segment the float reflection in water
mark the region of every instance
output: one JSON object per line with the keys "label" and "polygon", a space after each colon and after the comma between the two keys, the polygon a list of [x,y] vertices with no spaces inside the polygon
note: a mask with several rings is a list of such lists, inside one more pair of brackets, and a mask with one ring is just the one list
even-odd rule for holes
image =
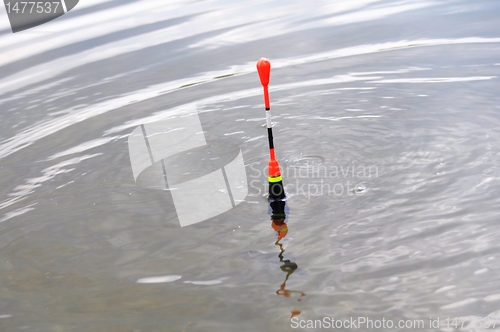
{"label": "float reflection in water", "polygon": [[[283,296],[288,298],[292,296],[292,294],[300,294],[298,300],[296,301],[301,302],[303,297],[307,294],[301,291],[286,289],[286,284],[291,274],[293,274],[298,267],[296,263],[284,258],[283,254],[285,251],[281,242],[280,241],[288,235],[287,215],[289,210],[286,204],[286,199],[278,200],[269,199],[269,212],[271,216],[271,226],[277,235],[277,239],[275,245],[279,246],[280,252],[278,256],[280,259],[280,263],[284,263],[280,267],[281,270],[286,273],[285,279],[276,292],[277,296]],[[298,315],[302,312],[299,310],[293,310],[291,313],[291,318]]]}

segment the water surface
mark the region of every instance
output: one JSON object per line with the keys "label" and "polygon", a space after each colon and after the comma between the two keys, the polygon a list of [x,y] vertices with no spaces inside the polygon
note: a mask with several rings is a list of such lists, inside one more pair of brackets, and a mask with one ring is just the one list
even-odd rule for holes
{"label": "water surface", "polygon": [[[498,85],[500,73],[500,5],[494,1],[387,1],[365,0],[336,2],[268,1],[112,1],[90,0],[81,3],[69,13],[47,24],[12,35],[3,10],[0,31],[0,330],[14,331],[289,331],[291,316],[306,319],[365,317],[396,320],[458,317],[465,331],[472,331],[472,317],[490,317],[500,331],[500,299],[498,214],[500,210],[500,128]],[[234,209],[196,225],[180,228],[169,192],[145,189],[134,183],[127,144],[128,136],[136,126],[197,112],[207,135],[240,145],[244,157],[249,184],[249,196]],[[283,258],[299,266],[290,274],[283,268],[265,197],[267,145],[262,94],[254,63],[263,55],[272,61],[271,96],[276,148],[289,194],[288,234],[283,240]]]}

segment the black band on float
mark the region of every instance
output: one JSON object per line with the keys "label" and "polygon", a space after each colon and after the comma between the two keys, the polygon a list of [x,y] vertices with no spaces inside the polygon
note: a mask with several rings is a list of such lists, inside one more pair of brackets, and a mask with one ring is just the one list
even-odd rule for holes
{"label": "black band on float", "polygon": [[269,148],[272,149],[274,148],[273,139],[272,128],[268,128],[267,131],[268,129],[268,134]]}
{"label": "black band on float", "polygon": [[280,200],[285,198],[285,192],[284,187],[282,181],[278,181],[280,182],[269,182],[269,199],[276,200]]}

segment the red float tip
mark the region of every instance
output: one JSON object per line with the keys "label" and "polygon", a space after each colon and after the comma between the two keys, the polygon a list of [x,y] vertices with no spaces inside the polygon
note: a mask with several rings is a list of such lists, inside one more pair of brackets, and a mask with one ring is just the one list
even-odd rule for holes
{"label": "red float tip", "polygon": [[269,61],[265,58],[262,58],[258,60],[257,64],[257,68],[261,83],[264,87],[267,87],[269,83],[270,77],[270,72],[271,66]]}

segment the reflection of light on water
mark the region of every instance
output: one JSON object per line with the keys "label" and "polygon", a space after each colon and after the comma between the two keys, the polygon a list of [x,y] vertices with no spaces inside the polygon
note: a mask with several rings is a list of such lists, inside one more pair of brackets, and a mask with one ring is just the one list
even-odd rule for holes
{"label": "reflection of light on water", "polygon": [[[6,318],[11,310],[0,312],[6,330],[15,330],[19,315],[42,321],[59,316],[61,330],[68,330],[68,309],[73,325],[104,331],[125,314],[133,318],[136,330],[148,330],[150,318],[159,323],[167,317],[170,329],[250,330],[257,320],[265,325],[276,301],[292,317],[328,307],[333,314],[348,308],[373,312],[394,307],[393,316],[423,316],[444,307],[459,316],[500,301],[500,296],[486,286],[494,284],[495,261],[488,260],[495,251],[495,222],[498,161],[494,84],[500,75],[495,51],[500,41],[491,3],[474,13],[467,9],[449,16],[441,14],[456,3],[356,0],[340,2],[321,1],[310,7],[297,2],[272,2],[273,9],[256,16],[250,12],[266,2],[223,4],[221,0],[207,2],[111,1],[114,5],[79,10],[97,0],[82,0],[71,14],[39,28],[58,32],[44,35],[27,32],[1,36],[3,76],[0,80],[3,108],[0,147],[2,183],[1,216],[1,242],[9,264],[0,276],[10,295],[9,306],[17,309],[13,319]],[[260,43],[245,43],[253,38],[266,43],[275,71],[275,109],[282,111],[277,129],[294,130],[278,151],[291,161],[302,152],[322,154],[327,160],[321,166],[341,165],[343,161],[368,163],[387,168],[383,176],[353,189],[359,191],[372,190],[361,199],[321,197],[307,202],[303,197],[293,198],[300,216],[313,216],[292,253],[300,253],[301,271],[285,265],[284,259],[294,259],[286,242],[281,263],[272,253],[249,253],[263,264],[273,264],[272,269],[241,270],[245,293],[215,275],[198,276],[199,256],[184,256],[176,245],[189,236],[195,252],[204,254],[203,268],[231,274],[233,264],[218,265],[222,259],[245,260],[227,248],[257,248],[253,235],[269,226],[257,221],[264,199],[253,197],[236,214],[250,220],[241,232],[230,232],[237,225],[209,226],[179,234],[158,221],[168,210],[145,192],[137,191],[122,180],[128,176],[119,166],[128,162],[122,143],[130,127],[198,110],[215,118],[232,109],[235,122],[223,121],[223,134],[244,144],[252,161],[257,159],[266,140],[260,126],[261,90],[254,69]],[[96,281],[92,284],[78,284],[66,297],[54,296],[66,278],[38,284],[37,274],[69,269]],[[112,279],[103,282],[98,276],[118,274],[123,270],[131,271],[133,287]],[[66,167],[58,162],[101,151],[104,156]],[[305,271],[315,277],[299,285],[309,297],[289,291]],[[166,264],[183,278],[174,280],[158,271],[158,264]],[[227,232],[237,238],[206,240],[211,235]],[[66,256],[62,249],[46,245],[55,242],[71,247]],[[428,5],[428,9],[408,11],[412,6]],[[351,21],[337,30],[327,26]],[[277,281],[270,285],[266,273],[273,274]],[[240,315],[248,303],[256,308]],[[470,71],[465,64],[484,64]],[[145,305],[152,314],[138,315]],[[0,24],[9,22],[0,10]],[[272,301],[263,301],[261,293],[265,291]],[[476,124],[457,132],[463,123]],[[276,330],[275,326],[259,326],[263,330]],[[177,12],[167,12],[170,6],[179,6]],[[391,10],[407,12],[390,17]],[[337,294],[342,301],[328,301]],[[12,279],[27,283],[19,287]],[[317,149],[304,149],[321,142]],[[91,313],[91,320],[78,313]],[[360,26],[351,20],[366,20]],[[305,169],[306,160],[296,160]],[[248,231],[252,235],[238,242]],[[232,78],[217,79],[232,73]],[[50,226],[39,231],[50,220]]]}
{"label": "reflection of light on water", "polygon": [[39,203],[34,203],[29,205],[15,210],[7,213],[5,215],[1,220],[0,218],[0,222],[19,216],[30,211],[34,209],[32,206],[34,206],[38,204]]}
{"label": "reflection of light on water", "polygon": [[[35,189],[54,178],[58,175],[68,173],[74,170],[75,168],[66,169],[66,166],[79,164],[82,161],[101,155],[101,152],[96,154],[82,156],[63,161],[57,164],[44,169],[40,177],[27,179],[23,185],[19,185],[14,188],[12,193],[9,194],[10,199],[0,202],[0,210],[5,208],[24,199],[35,191]],[[13,215],[7,215],[0,221],[4,221],[10,218],[32,210],[30,207],[36,205],[34,204],[29,205],[29,206],[16,210],[18,212]]]}
{"label": "reflection of light on water", "polygon": [[222,283],[224,279],[228,279],[226,278],[222,278],[220,279],[211,280],[205,281],[184,281],[184,283],[189,283],[195,285],[215,285],[220,284]]}
{"label": "reflection of light on water", "polygon": [[154,283],[166,283],[175,281],[179,279],[181,279],[182,276],[178,275],[167,275],[165,276],[160,276],[144,278],[141,278],[136,281],[136,283],[149,283],[147,284]]}
{"label": "reflection of light on water", "polygon": [[[472,76],[470,77],[444,77],[440,78],[436,77],[420,78],[413,78],[391,79],[387,79],[371,81],[368,83],[439,83],[460,82],[464,82],[486,80],[490,80],[497,77],[495,76]],[[425,95],[418,95],[421,96],[427,96]]]}
{"label": "reflection of light on water", "polygon": [[[164,283],[168,283],[173,282],[182,278],[182,276],[178,275],[167,275],[163,276],[160,276],[141,278],[136,281],[136,283],[149,284]],[[185,284],[202,285],[210,286],[208,285],[214,285],[221,284],[227,277],[223,278],[211,280],[193,281],[186,281],[182,282]]]}
{"label": "reflection of light on water", "polygon": [[[75,108],[66,115],[36,124],[20,132],[0,145],[0,159],[31,144],[37,140],[63,129],[71,125],[102,114],[129,104],[131,100],[138,102],[154,98],[160,94],[177,91],[180,86],[194,82],[206,83],[213,82],[215,78],[228,72],[242,74],[254,73],[254,62],[230,66],[216,71],[210,71],[199,73],[190,77],[153,85],[141,90],[133,91],[115,98],[91,105],[79,110]],[[318,53],[304,55],[299,57],[277,59],[273,60],[273,68],[279,68],[331,59],[389,51],[404,48],[464,44],[487,43],[500,43],[500,38],[491,38],[467,37],[469,38],[405,40],[384,43],[360,45]],[[116,48],[120,51],[116,54],[108,54],[94,49],[90,50],[92,56],[80,53],[65,57],[63,62],[59,59],[54,60],[54,64],[46,63],[16,73],[16,78],[6,77],[0,80],[0,87],[4,93],[25,85],[28,79],[30,84],[59,75],[66,71],[93,61],[98,61],[131,51],[124,46]],[[108,130],[106,134],[118,132],[144,123],[161,120],[168,116],[185,112],[187,108],[196,109],[196,105],[206,104],[249,97],[254,95],[258,95],[262,92],[257,88],[219,95],[199,100],[195,102],[186,104],[143,118],[134,120],[126,124]],[[284,90],[307,86],[312,86],[359,81],[370,81],[374,83],[389,83],[389,80],[384,80],[380,77],[355,77],[356,72],[349,75],[339,75],[329,78],[312,80],[272,86],[274,91]],[[336,121],[355,117],[317,117],[312,119]],[[461,81],[475,79],[464,77]],[[361,117],[377,117],[372,115],[366,115]],[[452,78],[444,78],[453,82]],[[82,58],[87,62],[82,64]],[[108,48],[109,44],[102,46]],[[51,70],[47,71],[48,66]]]}

